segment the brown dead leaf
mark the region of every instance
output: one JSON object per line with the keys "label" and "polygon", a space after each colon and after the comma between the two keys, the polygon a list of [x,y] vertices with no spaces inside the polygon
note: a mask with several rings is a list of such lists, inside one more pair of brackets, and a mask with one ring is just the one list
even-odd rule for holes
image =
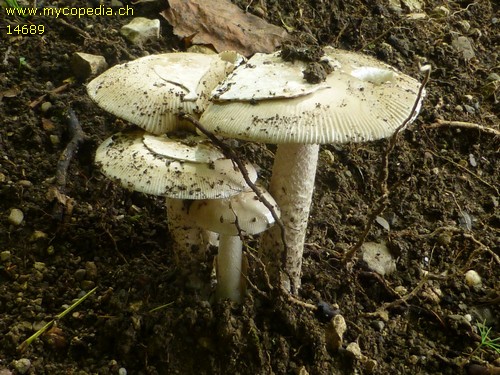
{"label": "brown dead leaf", "polygon": [[170,8],[161,13],[174,28],[174,32],[177,36],[187,39],[193,44],[211,44],[219,52],[227,50],[234,50],[248,57],[257,52],[272,53],[288,36],[286,29],[273,25],[254,15],[246,13],[228,0],[168,0]]}
{"label": "brown dead leaf", "polygon": [[42,128],[46,131],[50,132],[55,130],[55,124],[51,120],[46,118],[42,118]]}
{"label": "brown dead leaf", "polygon": [[12,98],[15,97],[19,95],[21,91],[17,88],[11,88],[0,92],[0,99],[1,101],[4,97],[8,98]]}

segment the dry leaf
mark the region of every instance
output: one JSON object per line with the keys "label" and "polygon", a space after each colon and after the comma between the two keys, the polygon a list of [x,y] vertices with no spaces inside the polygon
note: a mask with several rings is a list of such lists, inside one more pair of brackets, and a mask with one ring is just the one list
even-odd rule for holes
{"label": "dry leaf", "polygon": [[46,118],[42,118],[42,128],[46,131],[50,132],[55,130],[55,125],[51,120]]}
{"label": "dry leaf", "polygon": [[18,96],[19,95],[21,91],[17,88],[9,88],[11,89],[7,89],[1,92],[0,93],[0,100],[1,100],[4,98],[2,97],[11,98]]}
{"label": "dry leaf", "polygon": [[234,50],[248,57],[257,52],[271,53],[289,36],[285,29],[270,24],[256,16],[245,12],[227,0],[168,0],[170,8],[161,13],[174,28],[174,32],[178,37],[189,39],[192,44],[211,44],[219,52],[227,50]]}

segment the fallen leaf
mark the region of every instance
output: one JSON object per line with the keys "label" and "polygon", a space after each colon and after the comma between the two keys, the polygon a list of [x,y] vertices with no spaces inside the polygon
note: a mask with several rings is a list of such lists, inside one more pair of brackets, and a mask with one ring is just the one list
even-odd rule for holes
{"label": "fallen leaf", "polygon": [[272,53],[288,36],[285,29],[268,23],[259,17],[245,12],[227,0],[168,0],[170,8],[162,12],[162,16],[173,26],[176,35],[189,41],[193,44],[211,44],[219,52],[230,50],[234,50],[247,57],[257,52]]}
{"label": "fallen leaf", "polygon": [[42,118],[42,128],[46,131],[50,132],[55,130],[55,126],[53,122],[49,119],[45,118]]}
{"label": "fallen leaf", "polygon": [[11,98],[15,97],[19,95],[21,91],[17,88],[9,88],[11,89],[7,89],[1,92],[0,93],[0,100],[4,98],[2,97]]}

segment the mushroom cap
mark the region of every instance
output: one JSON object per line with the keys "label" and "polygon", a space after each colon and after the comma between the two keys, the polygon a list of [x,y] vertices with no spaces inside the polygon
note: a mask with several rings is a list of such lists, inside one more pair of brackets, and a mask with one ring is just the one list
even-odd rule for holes
{"label": "mushroom cap", "polygon": [[[197,225],[204,229],[221,234],[235,236],[239,235],[238,227],[245,233],[252,235],[260,233],[266,230],[275,223],[273,216],[269,210],[259,199],[253,190],[242,192],[229,198],[223,199],[201,200],[193,202],[189,209],[189,215]],[[276,213],[280,216],[280,211],[275,201],[265,189],[258,187],[264,197],[273,207]],[[238,225],[236,225],[236,216]]]}
{"label": "mushroom cap", "polygon": [[[317,144],[341,142],[374,140],[390,136],[411,114],[420,86],[418,81],[371,57],[357,53],[326,47],[324,59],[333,69],[324,82],[314,85],[305,81],[301,72],[307,67],[303,61],[284,62],[278,54],[257,54],[234,70],[223,83],[212,92],[211,102],[199,121],[210,131],[229,137],[271,143],[300,143]],[[413,114],[413,120],[420,110],[421,100]]]}
{"label": "mushroom cap", "polygon": [[116,65],[94,79],[87,86],[87,91],[90,97],[102,108],[116,116],[128,121],[154,134],[163,134],[183,126],[189,128],[188,123],[182,123],[178,118],[178,113],[182,111],[197,117],[207,107],[209,94],[218,83],[223,80],[234,67],[233,63],[229,61],[228,54],[220,55],[209,55],[193,53],[168,53],[146,56],[124,64]]}
{"label": "mushroom cap", "polygon": [[[132,190],[154,195],[158,195],[180,199],[213,199],[229,197],[249,188],[241,173],[233,164],[232,160],[228,159],[209,141],[203,137],[192,135],[179,137],[169,136],[155,136],[142,131],[119,132],[105,140],[98,148],[96,152],[95,161],[107,177],[117,180],[124,186]],[[258,178],[254,167],[249,162],[245,163],[249,179],[253,182]]]}

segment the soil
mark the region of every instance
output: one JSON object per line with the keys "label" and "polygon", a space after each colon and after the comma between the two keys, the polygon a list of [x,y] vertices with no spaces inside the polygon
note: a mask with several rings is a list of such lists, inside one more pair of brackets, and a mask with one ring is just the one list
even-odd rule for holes
{"label": "soil", "polygon": [[[497,374],[500,366],[499,350],[481,343],[481,324],[490,329],[486,341],[500,336],[500,178],[499,63],[500,21],[499,4],[494,1],[401,1],[364,1],[265,0],[239,2],[239,6],[291,31],[297,43],[335,46],[370,54],[421,80],[418,64],[429,63],[433,69],[422,111],[417,120],[399,136],[389,159],[389,202],[368,233],[366,241],[386,243],[396,261],[396,271],[381,277],[356,256],[346,263],[343,255],[359,240],[381,193],[379,178],[386,142],[322,146],[303,267],[302,288],[294,300],[261,284],[263,268],[250,256],[250,279],[258,283],[260,290],[252,289],[242,306],[210,301],[212,260],[216,249],[212,249],[198,269],[206,284],[187,279],[168,251],[171,246],[163,199],[127,191],[104,177],[93,163],[93,153],[102,140],[128,125],[97,107],[87,96],[83,81],[66,81],[73,76],[69,60],[74,51],[103,55],[110,66],[149,54],[186,49],[185,43],[173,36],[171,27],[157,13],[166,6],[159,2],[135,4],[135,15],[161,19],[161,39],[138,47],[129,45],[117,31],[132,17],[33,18],[1,17],[0,67],[0,375],[12,374],[455,374]],[[240,143],[242,153],[260,166],[263,181],[269,178],[273,147]],[[339,349],[331,341],[331,321],[305,303],[316,306],[329,306],[346,320],[347,329]],[[96,286],[91,295],[22,352],[17,349],[23,341]],[[73,135],[66,116],[72,107],[85,135],[76,154],[63,154]],[[44,24],[44,35],[7,35],[6,25]],[[470,269],[479,272],[482,284],[469,287],[463,274]],[[21,223],[15,224],[8,218],[14,208],[25,214]],[[61,173],[65,158],[69,165],[65,175]],[[479,125],[466,128],[458,121]],[[454,122],[432,127],[440,120]]]}

